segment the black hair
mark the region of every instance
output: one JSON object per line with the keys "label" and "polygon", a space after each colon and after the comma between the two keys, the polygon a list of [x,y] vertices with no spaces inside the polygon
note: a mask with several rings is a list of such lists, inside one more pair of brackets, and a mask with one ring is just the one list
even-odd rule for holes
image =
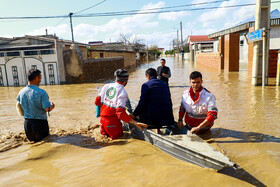
{"label": "black hair", "polygon": [[28,81],[32,81],[38,76],[41,74],[41,71],[37,69],[30,69],[28,72]]}
{"label": "black hair", "polygon": [[146,70],[145,74],[150,76],[153,77],[157,77],[157,72],[154,68],[150,68]]}
{"label": "black hair", "polygon": [[167,61],[163,58],[162,57],[161,62],[163,60],[165,62]]}
{"label": "black hair", "polygon": [[190,75],[190,80],[193,79],[199,78],[199,76],[202,80],[202,74],[198,71],[193,71]]}

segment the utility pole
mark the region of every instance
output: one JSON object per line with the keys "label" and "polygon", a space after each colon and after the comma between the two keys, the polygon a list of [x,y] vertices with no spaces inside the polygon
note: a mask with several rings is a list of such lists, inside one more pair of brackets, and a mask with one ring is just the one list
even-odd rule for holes
{"label": "utility pole", "polygon": [[182,26],[182,21],[180,22],[181,36],[181,52],[183,49],[183,39]]}
{"label": "utility pole", "polygon": [[175,42],[173,38],[173,55],[175,58]]}
{"label": "utility pole", "polygon": [[[260,41],[254,42],[253,60],[252,69],[252,85],[263,85],[268,84],[268,69],[269,47],[270,33],[269,35],[270,27],[270,8],[271,0],[256,0],[256,7],[255,26],[255,30],[261,29],[264,28],[264,34],[263,41]],[[261,78],[264,77],[263,79]]]}
{"label": "utility pole", "polygon": [[177,43],[176,41],[177,45],[177,53],[179,53],[179,30],[177,30]]}
{"label": "utility pole", "polygon": [[74,43],[74,36],[73,31],[72,18],[73,13],[69,13],[70,21],[71,32],[72,38],[72,43]]}

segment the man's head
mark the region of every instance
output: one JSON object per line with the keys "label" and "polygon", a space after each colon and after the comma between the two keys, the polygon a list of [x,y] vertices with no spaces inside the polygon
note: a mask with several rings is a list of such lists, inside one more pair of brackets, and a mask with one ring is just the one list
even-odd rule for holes
{"label": "man's head", "polygon": [[41,71],[37,69],[30,69],[28,72],[28,78],[29,84],[34,85],[40,86],[39,85],[41,81]]}
{"label": "man's head", "polygon": [[127,70],[123,69],[119,69],[114,72],[114,76],[116,77],[116,81],[120,83],[125,86],[127,85],[128,80],[129,76],[129,72]]}
{"label": "man's head", "polygon": [[161,66],[164,67],[166,63],[165,59],[161,59]]}
{"label": "man's head", "polygon": [[150,80],[151,77],[157,77],[157,72],[154,68],[150,68],[146,70],[145,74],[147,79]]}
{"label": "man's head", "polygon": [[200,89],[203,82],[202,78],[202,74],[200,72],[196,71],[195,71],[191,73],[190,76],[190,83],[192,88],[194,92],[198,92]]}

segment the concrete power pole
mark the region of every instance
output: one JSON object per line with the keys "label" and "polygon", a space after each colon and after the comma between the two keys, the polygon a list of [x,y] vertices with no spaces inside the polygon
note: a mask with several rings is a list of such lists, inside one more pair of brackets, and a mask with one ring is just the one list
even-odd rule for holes
{"label": "concrete power pole", "polygon": [[73,13],[69,13],[70,21],[71,32],[72,38],[72,43],[74,43],[74,37],[73,30],[72,21],[72,17]]}
{"label": "concrete power pole", "polygon": [[[252,71],[252,85],[261,85],[268,84],[268,65],[269,51],[269,47],[270,33],[269,35],[270,27],[270,7],[271,1],[269,0],[256,0],[256,7],[255,26],[255,30],[262,29],[260,28],[265,28],[264,31],[264,39],[261,41],[254,42],[253,58]],[[263,84],[262,77],[263,74],[265,74],[264,82]],[[262,56],[263,53],[266,56]],[[262,64],[263,61],[263,66]]]}
{"label": "concrete power pole", "polygon": [[181,37],[181,52],[183,49],[183,39],[182,26],[182,20],[180,23]]}
{"label": "concrete power pole", "polygon": [[173,55],[175,58],[175,42],[173,38]]}
{"label": "concrete power pole", "polygon": [[176,41],[177,45],[177,53],[179,53],[179,30],[177,30],[177,43]]}

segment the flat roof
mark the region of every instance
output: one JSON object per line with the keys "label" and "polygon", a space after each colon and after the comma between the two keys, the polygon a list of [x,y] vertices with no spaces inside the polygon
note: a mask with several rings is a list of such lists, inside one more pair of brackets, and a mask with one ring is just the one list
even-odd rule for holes
{"label": "flat roof", "polygon": [[37,45],[29,45],[15,46],[0,46],[0,50],[4,50],[9,49],[7,50],[12,49],[19,49],[28,48],[32,48],[47,47],[54,45],[52,44],[39,44]]}

